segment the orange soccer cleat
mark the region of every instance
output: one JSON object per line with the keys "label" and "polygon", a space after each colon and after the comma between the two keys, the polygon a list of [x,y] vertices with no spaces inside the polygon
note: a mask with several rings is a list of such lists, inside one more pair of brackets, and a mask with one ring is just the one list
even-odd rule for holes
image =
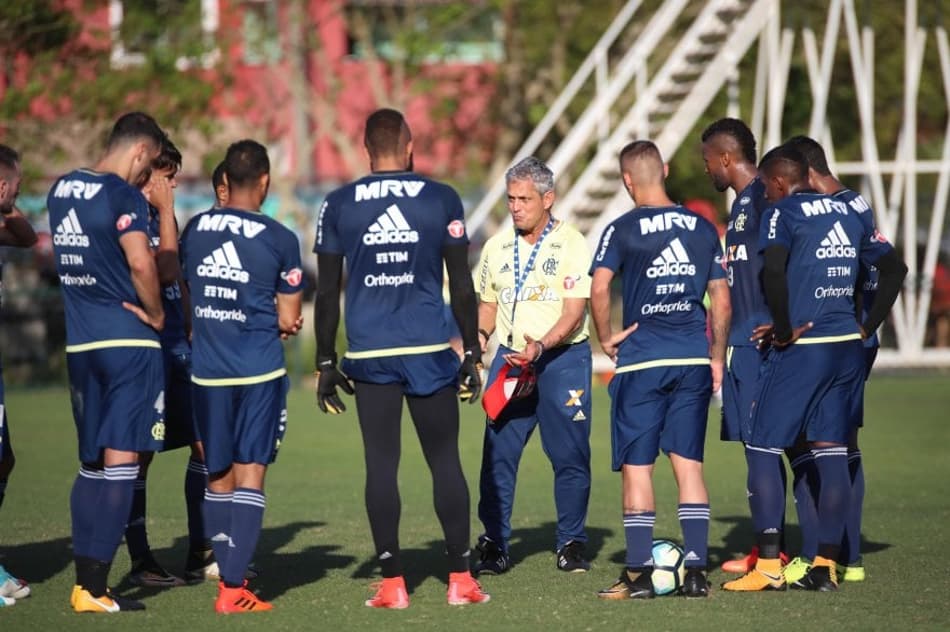
{"label": "orange soccer cleat", "polygon": [[479,584],[472,576],[470,572],[460,572],[456,573],[450,573],[447,595],[448,605],[460,605],[482,603],[488,602],[491,598],[489,594],[484,592]]}
{"label": "orange soccer cleat", "polygon": [[223,614],[269,611],[273,609],[272,604],[262,600],[247,588],[246,579],[241,587],[226,587],[222,581],[218,583],[218,595],[215,605],[215,612]]}
{"label": "orange soccer cleat", "polygon": [[364,602],[367,607],[378,608],[401,609],[408,608],[410,604],[408,594],[403,576],[388,578],[383,578],[381,582],[372,585],[377,591],[374,597]]}

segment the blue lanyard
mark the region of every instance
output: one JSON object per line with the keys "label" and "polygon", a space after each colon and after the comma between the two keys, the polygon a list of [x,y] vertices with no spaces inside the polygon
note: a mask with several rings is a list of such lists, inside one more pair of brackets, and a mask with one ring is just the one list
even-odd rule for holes
{"label": "blue lanyard", "polygon": [[511,324],[511,328],[508,335],[507,344],[510,348],[513,343],[513,334],[516,308],[523,285],[532,269],[534,268],[534,263],[543,241],[554,225],[554,218],[551,217],[530,252],[524,272],[520,274],[520,262],[518,238],[518,229],[514,230],[515,237],[514,246],[513,266],[514,280],[514,295],[512,305]]}

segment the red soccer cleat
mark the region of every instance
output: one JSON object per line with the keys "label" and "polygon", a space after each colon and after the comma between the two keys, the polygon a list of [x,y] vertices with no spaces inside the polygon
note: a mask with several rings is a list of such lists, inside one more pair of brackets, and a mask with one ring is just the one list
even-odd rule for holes
{"label": "red soccer cleat", "polygon": [[367,607],[378,608],[401,609],[408,608],[410,604],[408,594],[403,576],[389,578],[383,578],[381,582],[373,585],[377,590],[376,594],[373,598],[369,599],[364,602]]}
{"label": "red soccer cleat", "polygon": [[240,587],[233,588],[225,586],[223,582],[218,583],[218,596],[215,605],[215,612],[224,614],[268,611],[273,609],[272,604],[262,600],[247,588],[247,581]]}
{"label": "red soccer cleat", "polygon": [[447,595],[448,605],[459,605],[483,603],[488,602],[491,598],[489,594],[484,592],[479,584],[472,576],[470,572],[460,572],[456,573],[450,573]]}

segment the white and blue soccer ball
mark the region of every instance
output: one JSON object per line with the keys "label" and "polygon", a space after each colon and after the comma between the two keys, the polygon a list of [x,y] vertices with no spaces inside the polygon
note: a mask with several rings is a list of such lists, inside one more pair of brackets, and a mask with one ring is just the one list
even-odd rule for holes
{"label": "white and blue soccer ball", "polygon": [[673,542],[668,540],[653,540],[652,555],[654,565],[652,575],[652,581],[655,593],[659,596],[674,593],[682,586],[685,575],[685,555],[683,549]]}

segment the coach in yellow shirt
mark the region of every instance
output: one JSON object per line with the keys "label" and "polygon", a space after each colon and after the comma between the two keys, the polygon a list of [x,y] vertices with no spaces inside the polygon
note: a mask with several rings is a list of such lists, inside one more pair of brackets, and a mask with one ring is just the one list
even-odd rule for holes
{"label": "coach in yellow shirt", "polygon": [[474,569],[481,574],[502,574],[510,568],[508,544],[517,470],[522,452],[536,426],[540,426],[542,446],[554,469],[557,518],[556,548],[558,569],[568,572],[585,572],[591,567],[584,556],[586,518],[590,488],[591,368],[587,304],[590,292],[588,269],[591,258],[585,239],[578,231],[551,216],[551,209],[555,199],[553,172],[539,159],[529,156],[506,172],[508,206],[515,229],[501,231],[485,243],[474,281],[480,295],[478,321],[483,346],[494,332],[500,344],[489,374],[489,385],[504,365],[520,366],[531,365],[537,374],[536,389],[527,397],[510,402],[499,418],[486,424],[478,512],[485,529],[478,542],[480,558]]}

